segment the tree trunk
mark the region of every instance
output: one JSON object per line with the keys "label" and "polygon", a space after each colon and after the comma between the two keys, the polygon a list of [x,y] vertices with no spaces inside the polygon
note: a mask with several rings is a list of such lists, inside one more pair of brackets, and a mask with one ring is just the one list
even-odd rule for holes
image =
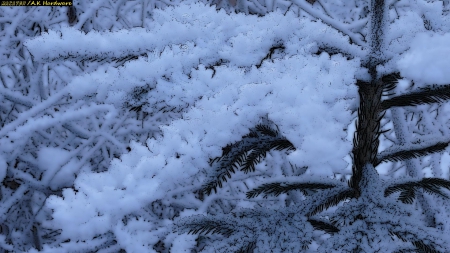
{"label": "tree trunk", "polygon": [[353,156],[352,178],[349,184],[357,193],[358,197],[361,191],[360,187],[360,183],[363,176],[363,167],[367,164],[375,165],[378,151],[380,130],[380,124],[382,116],[381,100],[383,89],[383,84],[377,75],[376,66],[383,62],[383,58],[381,53],[381,49],[383,44],[383,34],[385,6],[384,0],[371,0],[371,31],[369,44],[370,46],[370,53],[368,61],[363,64],[368,70],[371,79],[369,82],[359,81],[357,83],[359,89],[358,91],[360,98],[360,105],[358,111],[358,119],[356,131],[353,143],[354,145],[352,152]]}

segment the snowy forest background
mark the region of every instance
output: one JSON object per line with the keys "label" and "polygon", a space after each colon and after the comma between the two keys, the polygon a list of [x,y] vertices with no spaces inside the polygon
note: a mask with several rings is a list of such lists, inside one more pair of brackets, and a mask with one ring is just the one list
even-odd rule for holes
{"label": "snowy forest background", "polygon": [[[370,252],[450,252],[449,154],[450,130],[450,68],[450,0],[424,0],[263,0],[173,1],[159,0],[76,0],[73,7],[0,7],[0,16],[0,244],[0,252]],[[379,144],[372,153],[379,153],[375,164],[364,165],[360,186],[352,185],[354,150],[361,100],[357,89],[377,80],[383,83],[383,99],[392,102],[380,117]],[[373,51],[373,6],[383,2],[382,44]],[[409,94],[418,94],[410,103],[396,104],[395,97]],[[374,53],[378,58],[375,78],[369,67]],[[229,166],[220,172],[221,166],[228,162]]]}

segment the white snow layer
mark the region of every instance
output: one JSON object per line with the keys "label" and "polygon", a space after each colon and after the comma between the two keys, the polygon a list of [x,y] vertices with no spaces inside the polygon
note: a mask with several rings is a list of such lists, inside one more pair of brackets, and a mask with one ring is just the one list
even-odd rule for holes
{"label": "white snow layer", "polygon": [[[191,109],[185,111],[181,119],[161,127],[164,137],[157,139],[149,139],[147,143],[148,148],[135,143],[131,145],[131,152],[114,161],[108,171],[100,173],[81,173],[75,181],[75,189],[65,189],[62,197],[51,196],[47,201],[47,207],[53,210],[53,219],[45,225],[56,228],[63,228],[61,236],[76,241],[113,230],[118,244],[133,248],[130,252],[149,252],[148,244],[155,240],[154,233],[158,233],[160,227],[143,220],[137,221],[141,227],[131,228],[130,222],[124,229],[122,221],[124,215],[137,212],[154,200],[162,198],[170,191],[191,186],[203,169],[209,169],[208,159],[221,155],[221,148],[239,139],[265,115],[279,126],[280,130],[298,149],[287,157],[294,164],[309,167],[308,174],[330,175],[334,172],[345,170],[347,163],[343,158],[351,151],[351,142],[346,140],[346,129],[355,116],[348,108],[356,96],[355,73],[359,67],[359,59],[349,60],[341,55],[311,54],[317,51],[319,38],[329,45],[344,45],[345,50],[360,54],[360,48],[346,46],[348,39],[320,22],[307,23],[290,14],[271,13],[264,17],[248,16],[241,14],[228,15],[224,12],[199,4],[178,6],[154,13],[155,23],[149,32],[138,28],[132,31],[107,34],[90,33],[85,35],[67,28],[58,33],[54,32],[31,41],[27,45],[35,57],[50,58],[81,52],[82,57],[101,55],[117,57],[130,51],[148,54],[119,68],[105,66],[92,73],[77,77],[68,86],[68,92],[76,98],[97,92],[97,100],[120,106],[126,98],[125,94],[135,87],[151,84],[154,88],[148,98],[150,104],[163,100],[174,106],[188,103]],[[279,54],[277,59],[264,61],[259,69],[255,67],[268,53],[271,47],[282,42],[286,51]],[[143,242],[130,245],[127,234],[142,230],[142,225],[150,232],[134,239]],[[56,48],[55,52],[40,49],[38,41],[44,41],[49,48]],[[206,67],[220,60],[227,63],[212,69]]]}
{"label": "white snow layer", "polygon": [[449,63],[450,47],[450,33],[441,34],[419,33],[412,41],[410,50],[408,50],[398,62],[398,67],[404,77],[409,78],[421,83],[436,84],[450,84],[450,67]]}
{"label": "white snow layer", "polygon": [[[153,88],[146,100],[151,105],[163,100],[170,106],[190,105],[181,118],[161,127],[162,137],[147,140],[147,146],[131,142],[131,152],[113,161],[108,171],[98,173],[85,171],[76,177],[74,189],[64,189],[62,197],[52,196],[47,200],[47,208],[53,210],[53,219],[43,224],[54,229],[63,228],[61,236],[72,241],[89,240],[97,235],[112,231],[119,245],[129,252],[154,252],[151,246],[159,240],[158,235],[166,233],[171,220],[153,221],[138,217],[124,225],[123,216],[139,213],[153,201],[190,187],[202,179],[203,170],[209,169],[208,159],[222,155],[222,147],[238,140],[265,115],[278,125],[281,132],[298,148],[287,156],[290,162],[299,166],[308,166],[308,175],[326,175],[344,172],[348,164],[343,160],[351,151],[352,145],[345,130],[355,117],[350,108],[356,97],[355,75],[360,71],[360,58],[349,59],[339,54],[331,56],[326,53],[315,54],[320,46],[333,46],[357,56],[363,56],[361,49],[348,43],[348,38],[320,22],[303,20],[289,12],[285,15],[276,12],[260,17],[226,13],[200,4],[183,5],[153,12],[155,23],[147,30],[139,29],[109,33],[91,32],[87,34],[68,28],[28,41],[26,45],[36,59],[44,60],[75,57],[82,58],[115,58],[139,54],[139,59],[119,67],[103,66],[91,73],[75,78],[64,91],[77,98],[96,93],[96,100],[119,107],[127,99],[126,94],[135,88],[149,84]],[[449,82],[450,72],[445,72],[444,53],[449,52],[449,35],[429,36],[423,33],[414,40],[411,48],[398,63],[403,76],[414,79],[421,78],[437,83]],[[272,60],[262,61],[271,47],[282,43],[285,48],[284,53],[275,53]],[[48,163],[53,168],[63,162],[64,152],[53,163],[44,159],[50,149],[40,151],[41,163]],[[178,251],[191,242],[189,238],[176,238],[172,249]],[[67,243],[66,251],[76,246]],[[431,40],[434,46],[427,48]],[[212,68],[216,62],[224,62]],[[51,180],[45,173],[44,179]]]}

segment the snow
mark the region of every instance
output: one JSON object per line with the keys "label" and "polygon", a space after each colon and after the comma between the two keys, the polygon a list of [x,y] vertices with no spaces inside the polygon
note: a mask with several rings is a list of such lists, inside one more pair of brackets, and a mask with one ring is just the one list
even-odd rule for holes
{"label": "snow", "polygon": [[446,84],[450,83],[450,71],[448,71],[448,56],[450,53],[450,33],[440,34],[420,33],[415,36],[416,37],[412,40],[410,48],[402,57],[398,62],[398,67],[403,77],[404,76],[420,83],[439,84]]}
{"label": "snow", "polygon": [[196,243],[195,241],[196,237],[197,236],[193,235],[182,234],[178,236],[173,240],[173,241],[171,249],[170,248],[171,252],[181,252],[179,253],[186,252],[190,252],[190,249],[194,247]]}
{"label": "snow", "polygon": [[[351,150],[359,100],[355,82],[369,78],[367,70],[361,67],[369,55],[364,38],[368,36],[366,1],[317,1],[312,5],[302,0],[295,0],[292,10],[268,12],[283,3],[266,1],[265,7],[259,9],[263,16],[249,15],[249,9],[258,8],[259,1],[240,1],[236,9],[243,12],[227,12],[202,3],[191,1],[151,11],[151,21],[134,15],[113,28],[106,27],[115,22],[112,18],[103,16],[105,27],[100,30],[92,17],[106,10],[122,15],[112,2],[105,8],[104,1],[81,3],[76,7],[91,6],[79,15],[79,22],[73,27],[53,26],[46,32],[23,41],[24,48],[13,61],[24,58],[24,65],[9,63],[1,66],[0,109],[0,180],[13,176],[21,185],[16,191],[2,185],[2,220],[10,226],[21,226],[5,238],[0,234],[0,247],[8,250],[19,243],[22,251],[35,252],[31,233],[25,232],[39,222],[40,234],[58,232],[55,236],[42,236],[43,252],[119,252],[157,252],[154,245],[161,244],[170,252],[188,252],[197,245],[196,236],[174,233],[173,228],[181,221],[215,218],[237,231],[227,239],[214,236],[206,251],[229,252],[254,241],[256,252],[298,252],[311,245],[309,252],[352,252],[359,245],[366,251],[389,252],[406,244],[399,240],[390,240],[392,232],[413,231],[405,237],[442,243],[437,249],[447,250],[438,234],[450,230],[446,222],[448,207],[442,203],[437,219],[442,225],[442,231],[425,227],[420,211],[382,195],[387,184],[369,164],[364,168],[361,197],[349,200],[327,210],[325,220],[335,221],[341,231],[329,237],[318,235],[307,220],[306,214],[336,191],[344,189],[352,168]],[[443,2],[403,1],[392,2],[383,54],[387,62],[378,68],[380,75],[400,71],[403,78],[393,92],[406,93],[414,85],[450,83],[447,56],[450,52],[449,20],[441,15],[447,7]],[[203,196],[200,191],[211,167],[208,161],[221,155],[223,147],[241,140],[255,125],[270,122],[296,149],[288,152],[271,150],[252,173],[237,172],[212,196]],[[247,199],[244,193],[264,183],[279,182],[334,182],[340,186],[309,198],[295,192],[266,199]],[[406,124],[386,137],[379,150],[395,150],[402,133],[409,141],[418,134],[406,131],[414,128]],[[449,152],[433,158],[433,162],[423,166],[430,177],[438,170],[448,179]],[[444,130],[448,125],[443,115],[434,125],[434,118],[423,116],[427,131],[446,134]],[[377,170],[388,177],[404,174],[404,170],[394,171],[394,165],[385,165]],[[3,37],[11,39],[15,30],[8,26]],[[33,69],[24,77],[14,79],[22,69]],[[395,119],[388,111],[386,128],[392,126]],[[6,52],[1,49],[1,58],[9,61]],[[16,88],[16,82],[30,85]],[[146,28],[132,27],[135,22]],[[400,117],[412,112],[405,109]],[[128,3],[130,10],[138,7]]]}
{"label": "snow", "polygon": [[5,160],[1,155],[0,157],[0,181],[3,181],[5,179],[7,171],[7,165]]}
{"label": "snow", "polygon": [[[53,210],[53,220],[47,222],[48,227],[72,227],[63,231],[61,237],[83,240],[108,231],[113,227],[120,226],[123,215],[138,212],[149,203],[165,197],[165,192],[190,185],[193,179],[202,175],[201,171],[208,168],[207,159],[219,155],[222,147],[248,133],[248,129],[258,123],[260,117],[266,115],[298,149],[287,156],[291,163],[308,167],[308,174],[328,176],[347,167],[348,163],[343,159],[351,150],[351,143],[345,140],[347,133],[343,130],[355,117],[347,107],[356,96],[354,75],[359,65],[359,59],[348,60],[341,55],[311,55],[310,48],[317,38],[311,31],[315,29],[322,29],[330,42],[342,38],[321,23],[314,23],[310,26],[289,14],[285,16],[275,12],[259,18],[236,14],[231,16],[200,4],[191,6],[185,5],[163,11],[155,11],[155,24],[149,32],[138,29],[133,30],[133,40],[128,34],[116,32],[101,35],[95,32],[85,34],[66,28],[57,33],[51,32],[28,42],[27,47],[32,51],[34,56],[43,59],[70,56],[74,51],[81,52],[79,57],[96,56],[100,53],[106,57],[120,57],[114,53],[121,46],[125,47],[119,52],[127,54],[137,49],[143,50],[136,53],[153,50],[162,54],[151,53],[121,67],[100,67],[92,73],[77,77],[68,85],[69,92],[75,99],[96,92],[96,101],[103,101],[120,107],[124,101],[126,92],[148,83],[157,83],[146,97],[149,104],[156,104],[163,99],[170,106],[191,105],[180,118],[160,127],[163,137],[148,140],[145,147],[137,143],[130,144],[132,151],[113,161],[108,171],[99,173],[80,173],[76,179],[74,189],[64,189],[62,197],[49,197],[46,207]],[[264,61],[260,68],[243,66],[258,64],[272,46],[281,40],[287,49],[277,59]],[[59,48],[55,52],[47,51],[47,55],[40,55],[35,47],[44,39],[49,47]],[[230,63],[215,67],[215,75],[205,67],[220,59]],[[115,234],[121,238],[132,231],[129,224],[122,231],[116,230]],[[95,41],[98,36],[103,36],[96,47],[84,42]],[[188,30],[176,30],[178,26],[189,26]],[[124,238],[117,243],[129,245]],[[127,36],[127,45],[120,43]],[[191,15],[181,15],[191,10]],[[162,79],[162,74],[170,80]],[[141,46],[146,39],[145,47]]]}
{"label": "snow", "polygon": [[73,170],[75,166],[70,160],[71,155],[70,152],[56,148],[43,148],[38,152],[38,156],[39,166],[43,173],[41,181],[46,185],[50,184],[52,189],[56,189],[64,187],[69,187],[75,178],[75,176],[77,171]]}

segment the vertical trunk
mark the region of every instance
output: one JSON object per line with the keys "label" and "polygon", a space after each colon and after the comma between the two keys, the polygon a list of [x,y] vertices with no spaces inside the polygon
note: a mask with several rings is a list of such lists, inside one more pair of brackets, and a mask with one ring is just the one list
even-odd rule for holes
{"label": "vertical trunk", "polygon": [[370,55],[365,67],[368,69],[371,78],[370,82],[366,82],[358,81],[359,94],[360,98],[360,106],[358,110],[358,120],[357,127],[354,139],[354,146],[352,151],[353,159],[352,177],[349,184],[354,189],[360,194],[360,183],[363,176],[363,167],[367,164],[374,164],[378,152],[380,123],[382,115],[382,111],[380,107],[383,88],[383,84],[377,76],[376,66],[383,62],[383,58],[381,52],[383,41],[383,34],[385,5],[384,0],[371,0],[371,30],[369,42],[370,48]]}
{"label": "vertical trunk", "polygon": [[377,77],[376,66],[383,62],[382,50],[383,38],[383,31],[385,20],[384,22],[385,6],[385,0],[371,0],[371,24],[370,29],[371,29],[369,42],[370,44],[370,53],[369,60],[367,65],[372,81],[376,80]]}
{"label": "vertical trunk", "polygon": [[369,83],[360,82],[358,85],[359,86],[360,106],[358,110],[358,119],[357,128],[354,139],[354,146],[352,151],[353,155],[353,166],[352,170],[353,174],[349,185],[360,193],[360,188],[359,184],[363,176],[362,169],[367,164],[374,164],[376,159],[379,143],[379,135],[381,116],[382,118],[380,106],[383,88],[381,83],[375,80]]}

